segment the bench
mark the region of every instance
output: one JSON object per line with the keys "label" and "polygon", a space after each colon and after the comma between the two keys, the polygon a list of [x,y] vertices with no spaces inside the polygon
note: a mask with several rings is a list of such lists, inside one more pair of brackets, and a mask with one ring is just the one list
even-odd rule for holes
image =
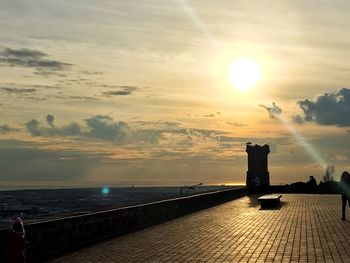
{"label": "bench", "polygon": [[258,198],[259,203],[260,201],[261,208],[270,207],[274,207],[279,205],[280,204],[280,200],[282,196],[283,195],[277,194],[268,194],[270,195],[265,195]]}

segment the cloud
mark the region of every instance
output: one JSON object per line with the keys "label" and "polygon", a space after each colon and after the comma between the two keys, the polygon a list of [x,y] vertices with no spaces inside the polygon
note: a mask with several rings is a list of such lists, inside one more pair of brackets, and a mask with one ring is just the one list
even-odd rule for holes
{"label": "cloud", "polygon": [[4,65],[12,67],[16,66],[17,67],[21,67],[34,68],[40,72],[59,71],[63,70],[71,66],[71,64],[54,60],[47,59],[48,55],[45,53],[37,50],[27,49],[17,49],[5,48],[0,51],[0,65]]}
{"label": "cloud", "polygon": [[58,126],[54,124],[55,116],[49,113],[46,117],[46,121],[49,126],[44,126],[36,119],[32,119],[25,124],[27,131],[33,136],[63,136],[82,137],[100,139],[110,141],[119,144],[126,144],[138,142],[157,143],[162,136],[161,131],[142,129],[132,129],[127,123],[120,121],[114,121],[111,117],[103,115],[98,115],[85,119],[86,127],[83,127],[76,122],[72,122],[67,125]]}
{"label": "cloud", "polygon": [[[68,76],[67,75],[60,72],[63,72],[61,71],[57,71],[56,69],[56,71],[49,69],[37,69],[37,71],[33,72],[33,74],[38,75],[44,76],[47,77],[52,76],[56,76],[64,78]],[[61,73],[58,73],[59,72]]]}
{"label": "cloud", "polygon": [[53,115],[49,114],[46,118],[47,122],[50,126],[51,127],[42,127],[40,122],[38,120],[34,119],[33,119],[25,124],[27,130],[31,135],[36,136],[78,136],[82,134],[81,128],[80,125],[75,122],[71,122],[70,124],[61,126],[62,127],[56,127],[53,122],[54,122],[55,118]]}
{"label": "cloud", "polygon": [[48,124],[52,127],[54,127],[54,122],[55,118],[54,115],[50,114],[49,113],[46,117],[46,120]]}
{"label": "cloud", "polygon": [[122,96],[129,95],[133,92],[131,91],[126,90],[123,90],[119,91],[113,91],[103,92],[104,95],[109,96]]}
{"label": "cloud", "polygon": [[48,55],[40,51],[28,49],[22,49],[14,50],[16,49],[5,48],[4,50],[0,52],[0,54],[6,57],[15,57],[20,58],[35,59],[39,59]]}
{"label": "cloud", "polygon": [[225,123],[231,126],[238,127],[248,126],[247,125],[247,124],[240,123],[236,122],[227,122]]}
{"label": "cloud", "polygon": [[167,121],[159,121],[161,122],[157,122],[161,125],[172,127],[177,127],[181,125],[182,124],[181,122]]}
{"label": "cloud", "polygon": [[39,129],[40,122],[38,120],[34,119],[31,119],[33,120],[27,122],[25,125],[27,129],[32,135],[36,136],[40,136],[42,134],[40,130]]}
{"label": "cloud", "polygon": [[169,121],[161,121],[163,120],[157,121],[146,121],[143,120],[139,121],[132,122],[134,123],[141,126],[162,127],[162,128],[167,127],[173,127],[173,128],[181,126],[182,124],[181,122]]}
{"label": "cloud", "polygon": [[36,91],[36,89],[32,88],[14,88],[2,87],[1,90],[5,90],[3,91],[10,93],[23,94],[28,93],[32,93]]}
{"label": "cloud", "polygon": [[129,95],[133,92],[138,89],[137,87],[133,86],[114,86],[120,90],[115,90],[103,92],[104,95],[107,96],[124,96]]}
{"label": "cloud", "polygon": [[221,112],[218,112],[214,113],[207,113],[201,116],[208,118],[212,118],[219,115],[223,115],[222,114]]}
{"label": "cloud", "polygon": [[268,112],[270,117],[275,119],[276,115],[280,115],[282,113],[282,109],[274,102],[273,101],[272,106],[262,105],[263,104],[259,105],[259,106],[263,108]]}
{"label": "cloud", "polygon": [[101,71],[90,71],[86,70],[81,72],[84,74],[89,75],[101,75],[105,74]]}
{"label": "cloud", "polygon": [[60,89],[63,87],[56,85],[41,85],[35,84],[37,85],[33,85],[34,88],[47,89]]}
{"label": "cloud", "polygon": [[98,98],[85,96],[71,96],[67,98],[78,100],[83,100],[94,101],[99,100]]}
{"label": "cloud", "polygon": [[305,122],[303,117],[300,115],[294,115],[293,117],[292,115],[292,120],[294,123],[301,124]]}
{"label": "cloud", "polygon": [[129,126],[126,123],[122,122],[112,122],[112,118],[108,116],[97,115],[90,118],[86,119],[86,123],[90,130],[88,133],[88,136],[109,140],[125,141],[127,138],[128,134],[130,130]]}
{"label": "cloud", "polygon": [[115,122],[111,117],[103,115],[98,115],[89,118],[85,120],[88,128],[90,129],[85,134],[86,136],[91,137],[112,141],[116,143],[126,143],[139,142],[141,141],[151,143],[157,143],[161,136],[159,132],[143,129],[133,129],[126,123],[121,121]]}
{"label": "cloud", "polygon": [[16,132],[20,130],[16,128],[14,128],[12,127],[7,124],[3,124],[5,125],[0,125],[0,134],[10,133],[12,132]]}
{"label": "cloud", "polygon": [[346,88],[341,89],[333,92],[328,92],[318,96],[313,100],[305,99],[297,102],[303,113],[302,119],[306,122],[315,122],[321,125],[335,125],[341,127],[350,127],[350,89]]}

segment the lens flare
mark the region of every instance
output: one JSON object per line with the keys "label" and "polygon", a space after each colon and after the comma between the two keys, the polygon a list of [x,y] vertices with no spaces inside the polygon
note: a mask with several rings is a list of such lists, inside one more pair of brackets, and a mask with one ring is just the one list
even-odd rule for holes
{"label": "lens flare", "polygon": [[103,192],[101,193],[105,195],[109,194],[110,190],[109,187],[105,186],[104,186],[101,191]]}

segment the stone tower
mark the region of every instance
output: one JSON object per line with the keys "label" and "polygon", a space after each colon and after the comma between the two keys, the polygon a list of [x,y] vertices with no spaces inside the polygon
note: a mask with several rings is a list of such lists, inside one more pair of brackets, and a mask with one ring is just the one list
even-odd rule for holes
{"label": "stone tower", "polygon": [[258,145],[252,145],[251,143],[247,143],[246,147],[246,151],[248,154],[248,168],[246,182],[247,187],[250,192],[265,192],[269,190],[270,184],[268,166],[268,155],[270,151],[269,147],[270,146],[266,144],[262,146]]}

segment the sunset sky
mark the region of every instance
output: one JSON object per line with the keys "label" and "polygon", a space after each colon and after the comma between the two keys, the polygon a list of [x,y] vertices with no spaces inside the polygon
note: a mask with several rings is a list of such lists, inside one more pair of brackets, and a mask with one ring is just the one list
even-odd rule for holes
{"label": "sunset sky", "polygon": [[[117,185],[172,185],[196,183],[213,184],[244,183],[247,169],[247,156],[244,145],[248,142],[270,145],[269,165],[270,179],[273,184],[307,181],[310,175],[321,181],[326,164],[334,164],[337,175],[350,167],[350,73],[350,2],[337,0],[300,1],[192,0],[116,0],[112,1],[90,0],[61,1],[43,0],[0,0],[0,110],[0,187],[55,187]],[[239,58],[249,58],[261,68],[261,77],[249,91],[240,91],[230,83],[229,69],[231,64]]]}

